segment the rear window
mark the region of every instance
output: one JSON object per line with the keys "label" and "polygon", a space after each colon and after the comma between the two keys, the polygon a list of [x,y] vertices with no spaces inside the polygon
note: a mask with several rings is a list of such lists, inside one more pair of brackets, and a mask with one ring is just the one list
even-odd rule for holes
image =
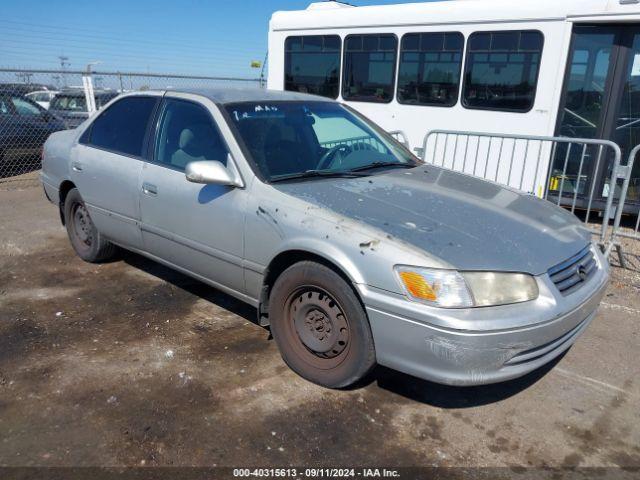
{"label": "rear window", "polygon": [[92,124],[88,141],[90,145],[115,152],[138,157],[142,156],[145,137],[149,122],[157,102],[157,97],[126,97],[116,102],[101,113]]}
{"label": "rear window", "polygon": [[[51,109],[75,112],[87,112],[86,99],[84,95],[77,95],[57,95],[51,103]],[[98,109],[105,105],[119,94],[114,92],[114,93],[95,95],[96,106]]]}
{"label": "rear window", "polygon": [[18,115],[25,116],[38,116],[42,113],[40,109],[36,104],[29,101],[28,99],[14,96],[11,100]]}
{"label": "rear window", "polygon": [[75,112],[87,112],[86,101],[85,96],[79,96],[75,95],[71,96],[65,95],[58,95],[52,100],[50,108],[53,110],[57,110]]}
{"label": "rear window", "polygon": [[100,108],[108,103],[114,98],[118,96],[116,92],[111,94],[107,94],[99,95],[95,96],[96,106],[98,108]]}

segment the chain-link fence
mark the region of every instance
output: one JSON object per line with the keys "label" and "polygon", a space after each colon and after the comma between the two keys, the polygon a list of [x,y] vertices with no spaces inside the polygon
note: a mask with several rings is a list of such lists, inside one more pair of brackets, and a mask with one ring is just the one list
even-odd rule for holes
{"label": "chain-link fence", "polygon": [[28,173],[39,170],[41,166],[41,148],[51,133],[76,127],[92,114],[120,93],[153,89],[231,87],[264,87],[264,82],[260,79],[236,78],[147,73],[113,72],[91,72],[60,70],[20,70],[0,69],[0,183],[17,182],[35,182],[38,176]]}

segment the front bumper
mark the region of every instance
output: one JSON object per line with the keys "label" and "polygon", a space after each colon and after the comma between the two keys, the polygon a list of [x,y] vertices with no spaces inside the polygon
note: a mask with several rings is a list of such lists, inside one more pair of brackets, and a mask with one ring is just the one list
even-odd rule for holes
{"label": "front bumper", "polygon": [[434,382],[452,385],[477,385],[494,383],[520,377],[546,364],[568,349],[586,329],[595,316],[599,304],[606,290],[609,276],[609,267],[605,258],[598,253],[598,271],[579,290],[563,298],[546,274],[537,278],[541,294],[537,300],[520,304],[497,307],[466,309],[445,309],[429,307],[409,301],[402,296],[368,287],[360,288],[369,318],[379,364]]}

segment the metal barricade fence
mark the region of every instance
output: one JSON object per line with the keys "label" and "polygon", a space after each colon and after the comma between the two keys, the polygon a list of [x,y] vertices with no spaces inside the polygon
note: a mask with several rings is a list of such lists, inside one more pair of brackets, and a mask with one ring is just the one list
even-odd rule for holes
{"label": "metal barricade fence", "polygon": [[388,134],[390,135],[396,140],[402,144],[408,149],[409,149],[409,143],[408,138],[404,131],[400,130],[397,130],[393,131],[389,131]]}
{"label": "metal barricade fence", "polygon": [[201,88],[225,86],[264,87],[262,81],[258,79],[129,72],[98,72],[62,70],[30,70],[0,69],[0,183],[37,182],[35,175],[23,175],[41,168],[41,148],[50,134],[60,130],[74,128],[86,118],[120,93],[153,89],[190,88]]}
{"label": "metal barricade fence", "polygon": [[[362,150],[374,150],[383,153],[387,150],[384,144],[383,144],[375,138],[369,135],[363,135],[365,136],[350,137],[342,139],[330,141],[321,141],[320,146],[324,148],[332,148],[341,145],[345,145],[357,151]],[[392,131],[386,132],[403,145],[408,146],[407,138],[403,131]]]}
{"label": "metal barricade fence", "polygon": [[385,151],[385,146],[372,136],[367,135],[363,136],[351,137],[332,141],[320,142],[320,146],[324,148],[332,148],[341,145],[345,145],[356,151],[365,150],[375,150],[381,152]]}
{"label": "metal barricade fence", "polygon": [[[608,236],[609,220],[612,216],[614,199],[620,190],[617,183],[621,157],[621,151],[618,145],[608,140],[485,133],[443,130],[433,130],[426,135],[423,142],[422,155],[425,162],[506,185],[537,196],[568,208],[575,214],[580,213],[585,223],[589,224],[594,212],[602,213],[602,226],[590,227],[599,237],[599,242],[607,255],[611,249],[611,236]],[[603,170],[610,171],[610,178],[604,182],[601,192],[597,174]]]}
{"label": "metal barricade fence", "polygon": [[[637,145],[630,153],[626,165],[622,165],[618,168],[617,175],[618,180],[623,180],[619,200],[616,206],[616,211],[607,253],[610,254],[614,248],[617,252],[620,264],[625,269],[627,265],[623,252],[621,241],[622,237],[632,240],[640,241],[640,178],[633,178],[634,167],[636,159],[640,150],[640,145]],[[632,222],[627,228],[621,225],[622,217],[625,212],[630,213]],[[632,182],[637,203],[634,207],[631,202],[628,196]],[[637,216],[633,224],[633,216]]]}

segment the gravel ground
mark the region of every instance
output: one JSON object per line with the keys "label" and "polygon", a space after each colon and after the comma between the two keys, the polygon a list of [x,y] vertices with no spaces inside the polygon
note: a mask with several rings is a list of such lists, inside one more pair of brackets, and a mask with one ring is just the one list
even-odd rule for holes
{"label": "gravel ground", "polygon": [[640,364],[638,354],[640,323],[640,270],[614,269],[614,279],[597,318],[579,342],[560,360],[519,380],[487,387],[455,388],[440,386],[381,368],[367,386],[347,391],[328,391],[300,379],[285,366],[268,331],[255,324],[255,310],[228,296],[138,256],[125,254],[118,261],[101,265],[85,264],[74,255],[54,207],[46,202],[41,190],[26,183],[0,190],[0,466],[121,466],[128,465],[269,466],[303,465],[476,466],[615,466],[640,467]]}

